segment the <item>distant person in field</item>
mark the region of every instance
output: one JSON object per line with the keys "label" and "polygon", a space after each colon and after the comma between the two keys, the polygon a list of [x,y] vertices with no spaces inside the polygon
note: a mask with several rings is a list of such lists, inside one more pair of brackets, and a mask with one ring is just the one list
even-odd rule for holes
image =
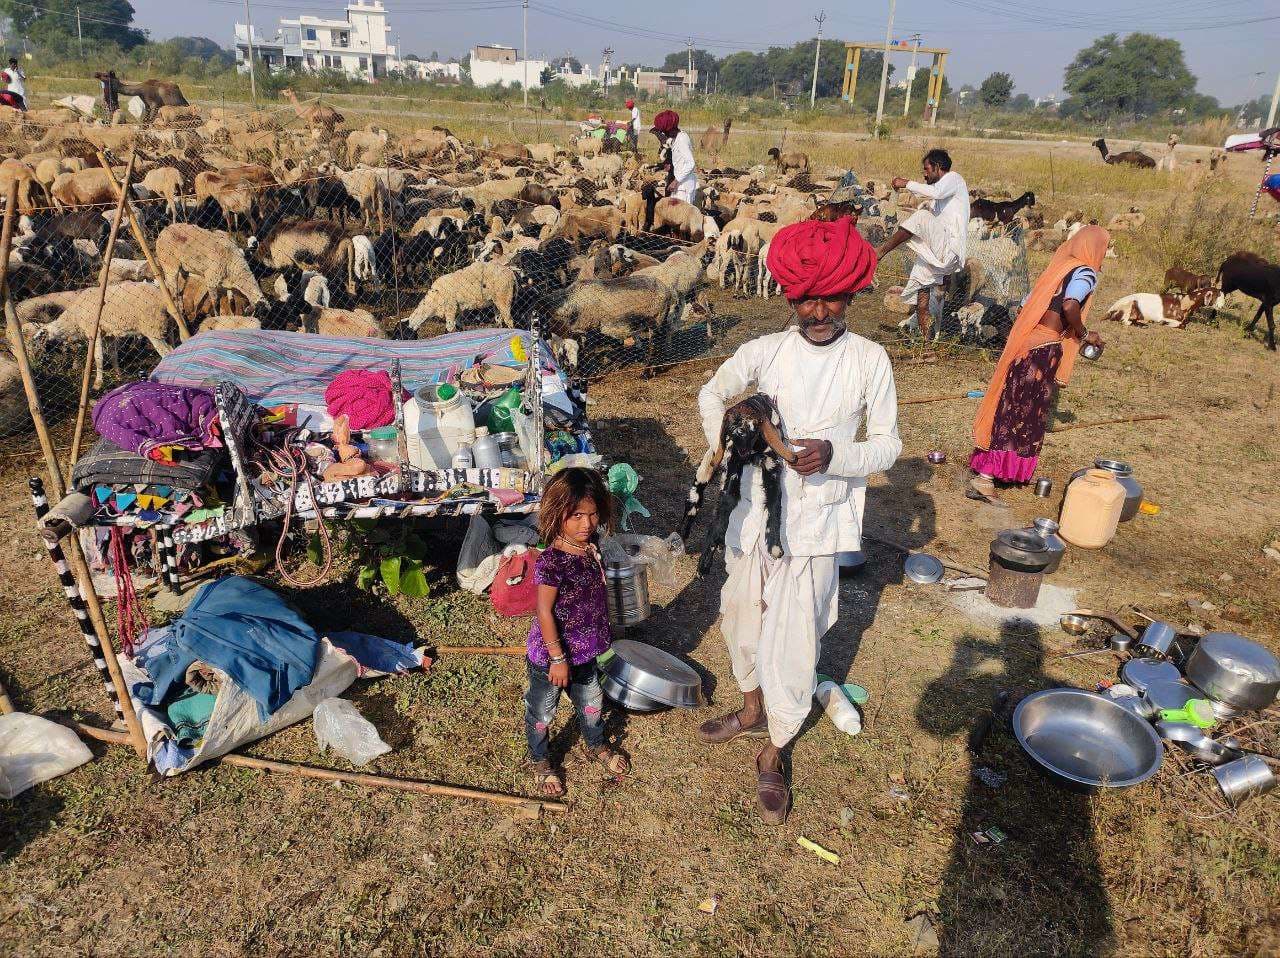
{"label": "distant person in field", "polygon": [[970,208],[967,184],[960,174],[952,170],[952,159],[944,149],[932,149],[922,159],[923,183],[896,176],[891,183],[895,190],[905,189],[929,202],[913,213],[877,251],[880,261],[904,242],[916,258],[901,297],[908,302],[915,300],[917,320],[923,337],[926,341],[930,338],[931,319],[929,305],[931,292],[935,286],[945,286],[949,277],[964,266]]}
{"label": "distant person in field", "polygon": [[698,184],[696,166],[694,159],[691,138],[679,127],[680,115],[673,110],[664,110],[655,116],[652,132],[658,137],[661,147],[667,151],[666,165],[668,177],[667,194],[693,204]]}
{"label": "distant person in field", "polygon": [[18,108],[25,112],[27,110],[26,99],[25,74],[21,69],[16,57],[11,57],[8,62],[8,66],[5,72],[8,78],[8,91],[15,96],[18,102]]}
{"label": "distant person in field", "polygon": [[627,137],[628,145],[632,152],[639,153],[638,143],[641,130],[641,116],[640,111],[633,99],[627,99],[625,104],[630,113]]}

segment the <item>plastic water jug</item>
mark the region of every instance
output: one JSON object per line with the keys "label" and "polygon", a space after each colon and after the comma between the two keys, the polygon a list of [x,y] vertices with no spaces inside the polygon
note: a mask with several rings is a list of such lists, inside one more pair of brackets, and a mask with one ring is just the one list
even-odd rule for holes
{"label": "plastic water jug", "polygon": [[815,695],[835,725],[849,735],[858,735],[862,729],[861,714],[849,701],[842,689],[832,681],[824,681],[818,685]]}
{"label": "plastic water jug", "polygon": [[1116,533],[1125,501],[1125,490],[1112,471],[1092,468],[1068,486],[1063,506],[1058,533],[1068,543],[1081,548],[1101,548],[1108,544]]}
{"label": "plastic water jug", "polygon": [[486,427],[481,426],[474,429],[475,439],[472,448],[474,463],[477,468],[503,468],[503,462],[502,449],[496,437],[490,435]]}
{"label": "plastic water jug", "polygon": [[410,464],[422,469],[450,469],[454,456],[463,444],[472,442],[475,435],[474,421],[470,403],[467,397],[450,384],[434,384],[421,387],[404,407],[405,430]]}
{"label": "plastic water jug", "polygon": [[489,431],[494,434],[507,433],[514,431],[512,410],[520,406],[522,399],[522,390],[518,387],[514,387],[495,399],[491,405],[487,423]]}

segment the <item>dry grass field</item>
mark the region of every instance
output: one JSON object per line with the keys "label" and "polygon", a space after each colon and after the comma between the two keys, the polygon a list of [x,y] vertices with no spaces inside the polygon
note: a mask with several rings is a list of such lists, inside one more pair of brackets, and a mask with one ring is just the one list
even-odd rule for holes
{"label": "dry grass field", "polygon": [[[821,670],[869,689],[863,734],[850,739],[816,710],[791,756],[796,807],[786,826],[771,830],[755,820],[751,744],[702,747],[693,732],[713,710],[612,716],[611,725],[636,769],[619,782],[579,759],[572,724],[555,741],[566,763],[572,811],[538,820],[479,805],[284,779],[220,765],[161,782],[124,749],[93,746],[97,760],[0,807],[0,952],[25,955],[158,954],[736,955],[911,955],[913,917],[929,915],[944,955],[1280,955],[1280,804],[1273,795],[1228,814],[1218,807],[1213,780],[1168,756],[1159,776],[1134,789],[1087,797],[1056,790],[1032,773],[1009,734],[997,734],[979,761],[965,751],[966,736],[999,689],[1018,695],[1060,683],[1088,687],[1116,674],[1111,655],[1054,661],[1073,642],[1056,629],[998,627],[972,618],[945,592],[904,582],[900,553],[869,542],[867,568],[841,586],[841,620],[824,643]],[[1072,552],[1052,580],[1095,610],[1133,603],[1172,622],[1241,631],[1280,651],[1280,567],[1260,550],[1280,535],[1278,358],[1239,328],[1253,311],[1235,302],[1215,320],[1180,330],[1102,326],[1105,356],[1081,367],[1060,405],[1060,423],[1167,412],[1169,420],[1074,430],[1049,437],[1041,468],[1056,484],[1100,454],[1127,458],[1161,513],[1137,518],[1102,552]],[[1222,179],[1197,182],[1190,168],[1171,177],[1104,166],[1088,145],[929,140],[948,146],[971,186],[1036,191],[1047,217],[1077,207],[1102,220],[1135,204],[1150,216],[1141,233],[1119,238],[1097,298],[1101,308],[1125,293],[1153,289],[1170,263],[1212,269],[1227,250],[1249,247],[1279,259],[1274,228],[1243,221],[1259,165],[1237,156]],[[372,771],[521,792],[523,666],[517,659],[446,658],[429,673],[358,683],[347,693],[394,748]],[[31,524],[25,478],[43,467],[21,452],[0,459],[0,679],[23,711],[61,711],[104,722],[109,707]],[[994,528],[1023,524],[1057,506],[1016,491],[1003,517],[962,498],[974,400],[902,405],[903,458],[868,494],[869,534],[980,567]],[[594,433],[608,458],[631,462],[644,478],[638,495],[654,514],[639,529],[663,536],[673,528],[702,445],[695,398],[715,359],[671,366],[649,380],[622,373],[592,384]],[[456,590],[451,575],[462,532],[439,528],[428,600],[389,599],[359,592],[341,567],[330,585],[290,594],[316,624],[445,645],[520,642],[527,622],[494,619],[487,602]],[[687,557],[640,634],[697,665],[718,710],[737,700],[716,620],[720,574],[698,580]],[[985,387],[994,358],[975,350],[933,351],[893,344],[899,396],[906,400]],[[851,135],[789,134],[819,170],[837,165],[870,177],[915,173],[924,142],[869,142]],[[717,314],[739,316],[738,333],[782,328],[786,304],[716,295]],[[346,767],[318,756],[309,722],[249,748],[252,755]],[[853,330],[884,341],[897,338],[877,293],[855,304]],[[726,163],[757,161],[776,135],[736,129]],[[1245,718],[1234,726],[1262,747],[1280,753],[1280,717]],[[456,125],[461,136],[506,139],[498,118],[471,114]],[[975,845],[969,833],[995,825],[1009,836],[1001,845]],[[795,843],[803,835],[842,856],[831,866]],[[979,764],[1008,776],[996,789],[973,776]],[[932,448],[949,455],[939,468],[923,459]],[[696,906],[718,895],[715,915]]]}

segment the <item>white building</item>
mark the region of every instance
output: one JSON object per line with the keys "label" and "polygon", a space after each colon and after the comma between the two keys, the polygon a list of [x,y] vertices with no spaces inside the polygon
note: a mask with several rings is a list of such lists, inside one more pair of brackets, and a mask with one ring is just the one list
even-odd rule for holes
{"label": "white building", "polygon": [[[253,55],[271,70],[291,69],[302,71],[339,70],[351,77],[372,81],[402,69],[396,49],[388,40],[390,29],[386,21],[386,11],[380,0],[355,0],[345,7],[346,18],[341,20],[304,15],[294,19],[281,19],[279,28],[274,37],[266,39],[254,28],[252,36]],[[235,47],[238,70],[248,72],[249,32],[245,24],[235,23]]]}
{"label": "white building", "polygon": [[403,59],[401,63],[401,68],[405,76],[415,79],[424,80],[440,80],[458,82],[461,78],[461,65],[455,62],[447,63],[414,59]]}
{"label": "white building", "polygon": [[529,90],[541,87],[541,73],[552,66],[548,61],[538,59],[520,60],[517,49],[498,44],[476,45],[470,53],[469,68],[474,86],[485,87],[499,85],[523,85],[527,76]]}

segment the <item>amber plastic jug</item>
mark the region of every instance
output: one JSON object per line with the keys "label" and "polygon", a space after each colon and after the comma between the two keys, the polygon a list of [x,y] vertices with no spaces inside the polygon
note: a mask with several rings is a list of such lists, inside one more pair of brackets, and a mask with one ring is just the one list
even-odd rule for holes
{"label": "amber plastic jug", "polygon": [[1125,490],[1113,472],[1100,469],[1090,469],[1081,477],[1069,485],[1064,502],[1058,535],[1072,545],[1081,548],[1095,549],[1105,547],[1116,533],[1126,496]]}

